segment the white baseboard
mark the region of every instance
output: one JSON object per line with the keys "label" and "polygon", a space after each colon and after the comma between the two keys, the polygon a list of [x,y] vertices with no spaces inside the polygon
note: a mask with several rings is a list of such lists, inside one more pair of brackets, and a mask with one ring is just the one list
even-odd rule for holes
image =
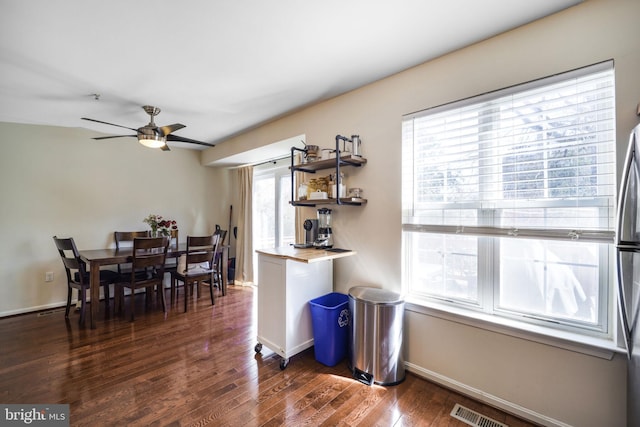
{"label": "white baseboard", "polygon": [[61,302],[53,303],[25,308],[0,312],[0,317],[5,317],[36,312],[53,309],[62,308],[66,307],[66,301]]}
{"label": "white baseboard", "polygon": [[570,425],[538,413],[511,402],[505,400],[469,386],[447,377],[405,361],[405,368],[416,375],[442,386],[460,393],[464,395],[491,406],[529,421],[548,427],[571,427]]}
{"label": "white baseboard", "polygon": [[[0,312],[0,318],[9,316],[25,314],[58,308],[62,307],[66,307],[66,298],[65,300],[46,304],[11,310]],[[72,298],[71,303],[72,307],[80,305],[77,298]],[[104,301],[104,294],[101,286],[99,300]],[[130,289],[125,288],[124,291],[125,296],[130,295]],[[112,286],[110,293],[112,299],[115,293],[115,292]],[[137,289],[136,293],[144,292],[144,289]],[[87,302],[91,301],[90,295],[87,293]],[[75,289],[73,295],[77,295]]]}

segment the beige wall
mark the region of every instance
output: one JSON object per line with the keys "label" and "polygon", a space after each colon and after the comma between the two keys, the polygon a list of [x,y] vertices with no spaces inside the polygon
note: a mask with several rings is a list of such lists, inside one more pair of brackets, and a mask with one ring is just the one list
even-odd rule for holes
{"label": "beige wall", "polygon": [[[336,134],[360,134],[368,164],[360,170],[346,169],[348,185],[362,187],[369,202],[364,208],[342,206],[334,208],[336,246],[355,249],[359,255],[335,262],[336,290],[345,292],[355,284],[373,284],[401,292],[401,259],[401,119],[404,114],[609,59],[615,59],[617,92],[617,131],[619,139],[618,162],[622,161],[629,131],[638,121],[635,111],[640,98],[640,3],[636,0],[588,0],[576,7],[464,49],[271,123],[222,143],[219,148],[232,151],[237,147],[249,149],[305,133],[308,143],[331,148]],[[521,413],[543,424],[585,426],[625,426],[625,357],[619,354],[608,360],[479,329],[410,311],[406,317],[407,360],[415,371],[466,390],[480,398]],[[215,148],[204,153],[203,165],[215,160]],[[313,209],[307,209],[304,216],[314,216]]]}
{"label": "beige wall", "polygon": [[[218,200],[232,180],[229,171],[201,167],[199,151],[175,149],[170,152],[147,149],[132,139],[97,141],[90,139],[94,134],[84,130],[0,123],[0,222],[3,230],[0,237],[0,316],[59,305],[66,302],[66,277],[52,240],[53,235],[74,237],[79,249],[101,248],[113,244],[113,231],[149,229],[141,220],[152,212],[178,221],[181,242],[185,240],[188,233],[212,232],[216,223],[228,224],[229,205],[225,199]],[[54,272],[55,281],[46,284],[44,278],[47,271]]]}

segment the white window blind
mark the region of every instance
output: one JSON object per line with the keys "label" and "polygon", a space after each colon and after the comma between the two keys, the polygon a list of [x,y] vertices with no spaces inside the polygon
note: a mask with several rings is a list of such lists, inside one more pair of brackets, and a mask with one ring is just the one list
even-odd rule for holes
{"label": "white window blind", "polygon": [[612,61],[591,66],[405,116],[403,120],[403,230],[408,231],[436,231],[442,233],[559,239],[579,239],[583,241],[613,242],[615,178],[614,79]]}

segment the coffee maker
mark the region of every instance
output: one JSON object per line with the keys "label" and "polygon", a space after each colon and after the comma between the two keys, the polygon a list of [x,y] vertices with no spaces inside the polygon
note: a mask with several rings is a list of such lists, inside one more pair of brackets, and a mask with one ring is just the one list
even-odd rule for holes
{"label": "coffee maker", "polygon": [[321,208],[317,210],[318,222],[318,235],[316,240],[313,246],[319,249],[327,249],[333,247],[333,239],[331,225],[331,209],[325,208]]}
{"label": "coffee maker", "polygon": [[316,240],[318,236],[318,219],[306,219],[303,224],[303,227],[305,231],[305,244],[308,247],[312,247]]}
{"label": "coffee maker", "polygon": [[318,219],[306,219],[303,224],[304,234],[304,243],[296,243],[292,245],[296,248],[313,248],[318,237]]}

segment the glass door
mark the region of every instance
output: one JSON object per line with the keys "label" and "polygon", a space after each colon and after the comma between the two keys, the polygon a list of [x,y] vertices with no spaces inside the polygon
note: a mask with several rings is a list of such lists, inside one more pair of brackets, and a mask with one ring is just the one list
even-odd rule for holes
{"label": "glass door", "polygon": [[[278,161],[254,167],[253,188],[253,248],[257,249],[287,246],[295,242],[295,208],[289,203],[291,184],[291,175],[289,169],[289,157]],[[257,271],[257,257],[254,251],[254,275],[258,284]]]}

